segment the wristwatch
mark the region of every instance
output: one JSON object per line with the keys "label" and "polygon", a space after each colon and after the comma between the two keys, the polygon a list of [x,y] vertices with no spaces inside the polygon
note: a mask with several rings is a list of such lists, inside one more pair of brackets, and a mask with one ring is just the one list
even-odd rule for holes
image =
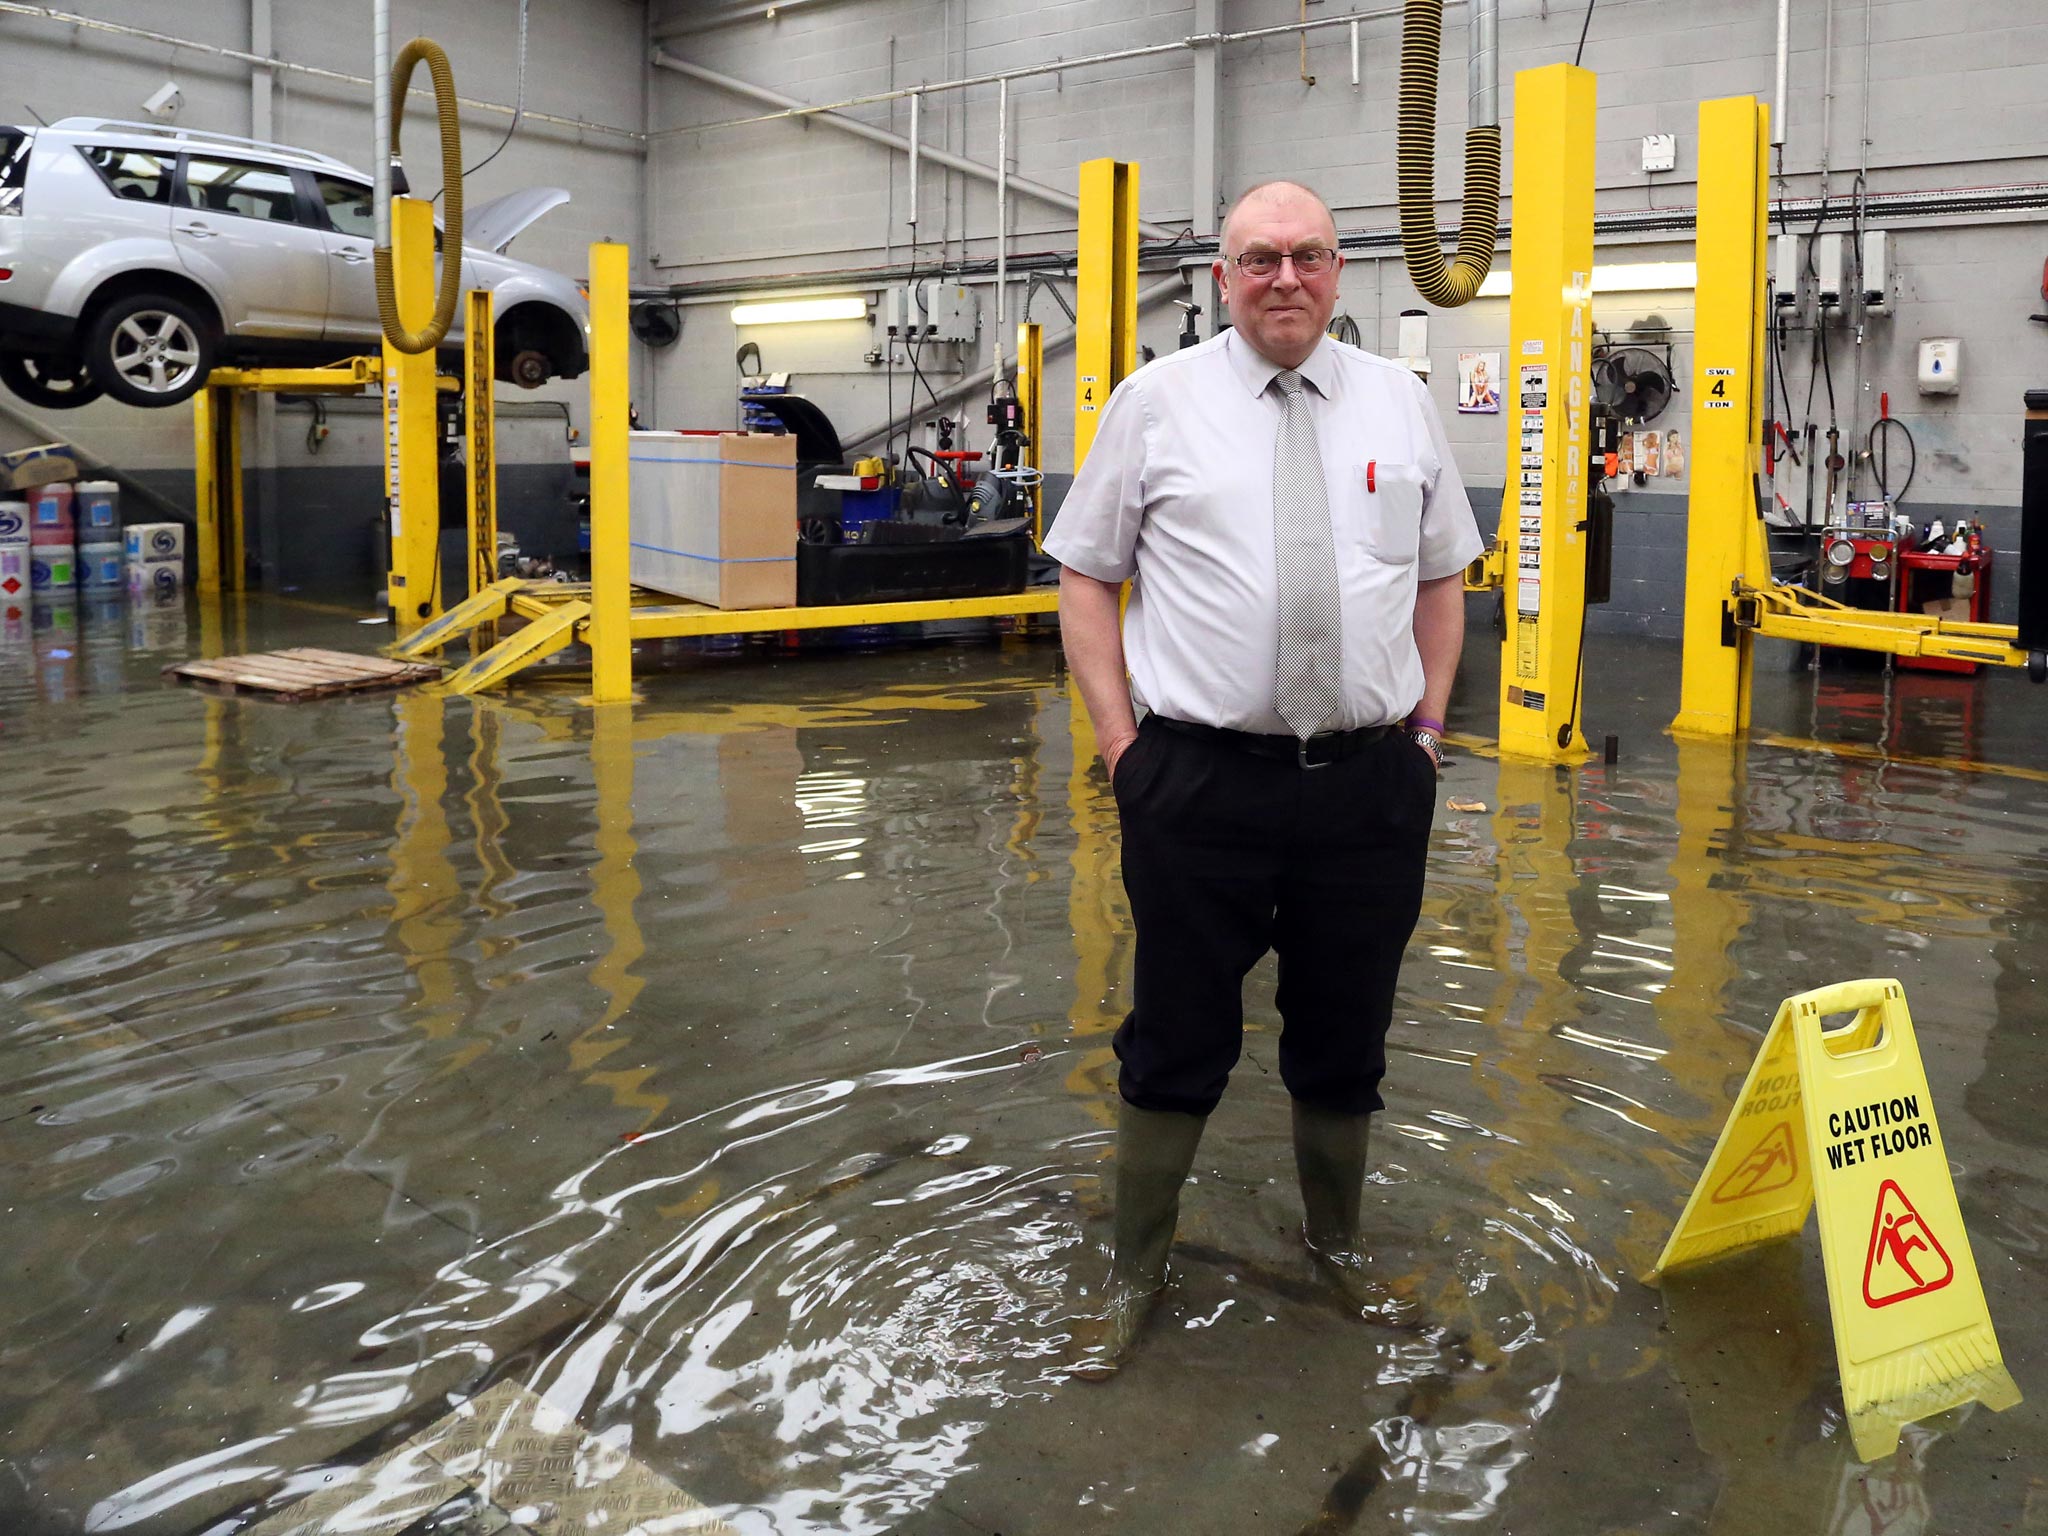
{"label": "wristwatch", "polygon": [[1442,765],[1443,755],[1441,738],[1436,732],[1425,727],[1409,727],[1408,734],[1413,741],[1430,755],[1435,766],[1440,772]]}

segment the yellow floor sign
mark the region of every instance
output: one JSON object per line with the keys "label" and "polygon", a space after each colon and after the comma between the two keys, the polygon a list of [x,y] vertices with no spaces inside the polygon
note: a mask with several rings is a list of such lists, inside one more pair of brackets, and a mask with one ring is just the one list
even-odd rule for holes
{"label": "yellow floor sign", "polygon": [[[2003,1364],[1962,1220],[1902,987],[1896,980],[1859,980],[1789,998],[1782,1004],[1706,1167],[1651,1277],[1797,1232],[1816,1202],[1844,1396],[1858,1455],[1867,1462],[1892,1453],[1902,1425],[1975,1400],[1999,1411],[2018,1404],[2021,1394]],[[1854,1014],[1844,1028],[1826,1028],[1829,1015]]]}

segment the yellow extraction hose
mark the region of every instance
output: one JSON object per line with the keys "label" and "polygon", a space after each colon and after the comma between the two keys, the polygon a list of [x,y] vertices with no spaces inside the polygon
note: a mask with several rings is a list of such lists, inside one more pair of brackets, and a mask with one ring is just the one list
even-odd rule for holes
{"label": "yellow extraction hose", "polygon": [[392,250],[380,245],[373,252],[375,290],[384,338],[398,351],[414,355],[433,350],[444,339],[454,319],[461,288],[461,259],[463,232],[463,191],[458,106],[450,64],[444,50],[429,38],[417,37],[406,44],[393,62],[390,137],[394,160],[398,155],[406,97],[413,68],[424,59],[433,85],[439,124],[445,202],[442,268],[434,313],[426,327],[417,333],[406,328],[399,314],[394,283]]}
{"label": "yellow extraction hose", "polygon": [[1401,56],[1397,116],[1397,174],[1402,242],[1410,278],[1425,300],[1443,307],[1461,306],[1474,296],[1490,268],[1498,225],[1502,134],[1498,124],[1471,126],[1467,133],[1463,216],[1455,261],[1446,264],[1440,245],[1435,214],[1434,147],[1438,69],[1443,20],[1443,0],[1406,0]]}

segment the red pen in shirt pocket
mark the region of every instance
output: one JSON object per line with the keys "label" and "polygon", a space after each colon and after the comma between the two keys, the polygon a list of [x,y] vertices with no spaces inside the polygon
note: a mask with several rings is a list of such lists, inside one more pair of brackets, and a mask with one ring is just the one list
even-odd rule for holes
{"label": "red pen in shirt pocket", "polygon": [[1367,462],[1366,471],[1366,481],[1368,492],[1376,494],[1376,460]]}

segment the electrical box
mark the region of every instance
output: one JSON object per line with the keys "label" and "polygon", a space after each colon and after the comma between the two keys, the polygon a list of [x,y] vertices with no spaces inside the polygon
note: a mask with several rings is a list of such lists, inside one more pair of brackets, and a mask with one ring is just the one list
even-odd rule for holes
{"label": "electrical box", "polygon": [[1666,133],[1644,135],[1642,139],[1642,168],[1645,173],[1669,172],[1674,170],[1676,161],[1675,135]]}
{"label": "electrical box", "polygon": [[1844,302],[1844,236],[1838,232],[1813,236],[1816,299],[1823,314],[1831,310],[1839,312]]}
{"label": "electrical box", "polygon": [[887,333],[892,339],[961,342],[974,341],[978,334],[978,305],[974,293],[964,286],[938,279],[928,279],[887,289],[882,307]]}
{"label": "electrical box", "polygon": [[1891,309],[1891,263],[1888,231],[1867,229],[1862,236],[1860,255],[1860,293],[1862,306],[1866,314],[1889,314]]}
{"label": "electrical box", "polygon": [[1920,393],[1928,395],[1953,395],[1959,392],[1960,366],[1960,338],[1928,338],[1920,340],[1918,356],[1918,385]]}
{"label": "electrical box", "polygon": [[1800,302],[1800,286],[1802,271],[1799,244],[1800,237],[1790,233],[1780,233],[1775,239],[1773,273],[1773,296],[1775,307],[1781,311],[1797,310]]}

